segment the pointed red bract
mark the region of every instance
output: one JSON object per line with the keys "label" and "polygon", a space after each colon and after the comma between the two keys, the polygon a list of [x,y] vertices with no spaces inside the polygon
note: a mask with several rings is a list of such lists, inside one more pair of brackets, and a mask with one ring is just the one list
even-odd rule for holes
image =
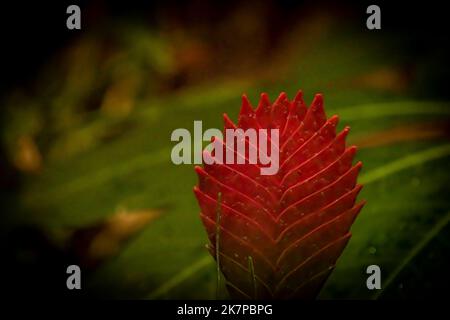
{"label": "pointed red bract", "polygon": [[[356,146],[346,147],[345,139],[349,131],[348,126],[336,135],[337,116],[326,119],[322,94],[317,94],[308,109],[300,90],[292,101],[282,92],[272,105],[267,95],[263,93],[257,108],[253,109],[248,99],[244,94],[237,125],[224,114],[224,129],[279,129],[279,169],[276,175],[261,175],[261,163],[253,164],[248,162],[249,150],[258,147],[245,140],[246,154],[241,154],[234,150],[235,159],[239,158],[246,160],[244,164],[217,163],[196,167],[200,183],[194,189],[201,211],[201,217],[210,241],[208,248],[214,257],[219,257],[220,268],[225,277],[230,295],[235,298],[265,298],[288,299],[295,298],[310,299],[316,297],[336,263],[351,236],[349,230],[356,217],[364,205],[364,201],[355,204],[357,196],[362,187],[355,182],[362,165],[360,161],[352,166]],[[227,148],[225,134],[224,141],[217,140],[225,155]],[[204,158],[214,159],[215,155],[204,151]],[[219,242],[215,240],[219,229]]]}

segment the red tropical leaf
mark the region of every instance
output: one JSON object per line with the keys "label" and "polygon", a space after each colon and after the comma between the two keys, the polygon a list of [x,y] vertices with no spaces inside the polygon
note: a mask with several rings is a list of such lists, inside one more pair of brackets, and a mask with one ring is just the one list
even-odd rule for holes
{"label": "red tropical leaf", "polygon": [[[233,298],[315,298],[332,270],[351,236],[349,229],[365,202],[355,204],[356,198],[362,186],[355,183],[362,163],[351,164],[357,147],[345,147],[345,139],[349,131],[348,127],[336,134],[338,115],[327,119],[324,111],[322,95],[317,94],[309,108],[304,105],[301,90],[291,102],[283,92],[272,105],[266,94],[262,94],[258,107],[254,110],[244,95],[237,126],[224,114],[225,129],[279,129],[279,169],[276,175],[262,175],[260,169],[265,166],[260,162],[239,164],[214,163],[195,168],[200,180],[194,191],[201,209],[201,217],[210,241],[209,250],[218,261],[220,268],[226,279],[227,287]],[[231,150],[236,159],[248,160],[251,150],[260,147],[260,140],[256,144],[247,138],[245,142],[245,154],[240,154],[237,149]],[[215,138],[224,155],[230,149],[227,143]],[[204,158],[215,159],[217,153],[204,151]]]}

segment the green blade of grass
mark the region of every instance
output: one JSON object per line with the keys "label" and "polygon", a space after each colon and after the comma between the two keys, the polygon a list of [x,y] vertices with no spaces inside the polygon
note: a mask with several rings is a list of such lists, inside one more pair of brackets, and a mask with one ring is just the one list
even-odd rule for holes
{"label": "green blade of grass", "polygon": [[427,233],[417,245],[413,247],[409,253],[401,262],[398,266],[389,276],[384,283],[381,289],[376,292],[372,299],[376,300],[383,294],[384,290],[390,286],[398,276],[401,272],[427,245],[435,236],[437,236],[448,223],[450,220],[450,212],[443,216],[439,222]]}
{"label": "green blade of grass", "polygon": [[185,268],[180,272],[157,288],[153,291],[146,297],[149,299],[155,299],[160,297],[169,292],[178,285],[197,272],[204,268],[208,266],[213,262],[210,256],[204,256],[189,266]]}
{"label": "green blade of grass", "polygon": [[428,161],[450,155],[450,144],[446,144],[436,147],[431,148],[420,152],[409,155],[391,162],[378,168],[364,174],[359,178],[359,182],[363,184],[368,184],[374,182],[387,176],[395,173],[398,171],[424,163]]}

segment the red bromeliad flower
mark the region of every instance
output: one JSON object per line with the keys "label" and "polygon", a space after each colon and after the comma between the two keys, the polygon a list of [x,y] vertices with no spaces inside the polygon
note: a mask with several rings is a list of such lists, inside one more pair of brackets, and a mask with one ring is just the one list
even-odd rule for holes
{"label": "red bromeliad flower", "polygon": [[[312,298],[316,297],[346,245],[351,235],[349,229],[365,202],[354,205],[362,186],[355,183],[362,164],[351,165],[356,151],[356,146],[345,147],[345,139],[349,131],[348,126],[336,135],[337,115],[327,119],[324,111],[322,95],[317,94],[310,107],[306,108],[300,91],[291,102],[283,92],[272,105],[269,101],[267,94],[262,94],[258,107],[254,111],[244,95],[237,126],[224,114],[225,128],[258,129],[279,129],[279,169],[276,175],[261,175],[261,163],[251,164],[205,164],[204,168],[196,167],[200,184],[194,188],[201,210],[201,217],[211,243],[209,247],[211,254],[215,257],[226,280],[228,290],[233,298]],[[247,138],[246,146],[251,148],[250,143]]]}

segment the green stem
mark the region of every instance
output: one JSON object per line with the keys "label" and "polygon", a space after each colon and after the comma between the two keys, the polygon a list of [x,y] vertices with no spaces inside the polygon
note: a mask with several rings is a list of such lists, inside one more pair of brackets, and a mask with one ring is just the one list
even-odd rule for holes
{"label": "green stem", "polygon": [[250,280],[252,284],[253,290],[253,299],[257,299],[257,293],[256,280],[254,268],[253,260],[251,256],[249,256],[248,259],[248,263],[250,274]]}
{"label": "green stem", "polygon": [[221,192],[219,192],[218,195],[217,200],[216,221],[216,227],[215,246],[216,268],[217,275],[216,292],[216,299],[219,299],[220,289],[221,274],[220,267],[220,253],[219,249],[220,243],[220,236],[221,204]]}

